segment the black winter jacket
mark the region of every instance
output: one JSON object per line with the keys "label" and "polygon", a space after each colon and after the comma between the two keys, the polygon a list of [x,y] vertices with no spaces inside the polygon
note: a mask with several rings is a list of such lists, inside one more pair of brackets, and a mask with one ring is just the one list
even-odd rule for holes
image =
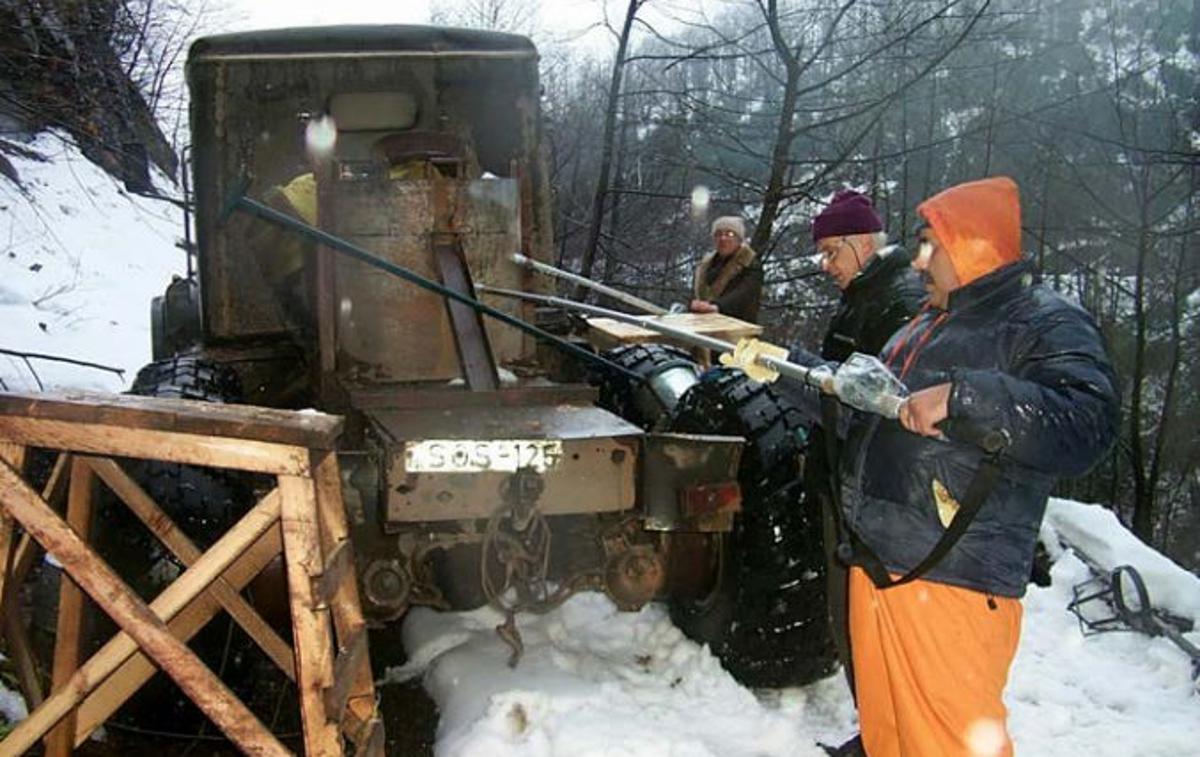
{"label": "black winter jacket", "polygon": [[[850,410],[842,459],[841,503],[847,527],[880,558],[891,573],[904,574],[929,554],[945,529],[934,494],[935,480],[957,501],[962,500],[985,453],[968,440],[988,431],[1001,434],[1009,442],[1001,457],[1002,474],[963,537],[924,578],[1002,596],[1023,597],[1048,496],[1056,478],[1083,474],[1099,460],[1115,439],[1119,404],[1115,378],[1095,324],[1085,312],[1042,285],[1033,283],[1030,264],[1021,261],[993,271],[950,294],[948,311],[929,309],[891,338],[882,355],[895,353],[891,365],[896,373],[915,351],[905,383],[910,392],[949,381],[952,385],[945,441],[908,433],[897,421]],[[811,392],[803,395],[810,412],[817,405]]]}
{"label": "black winter jacket", "polygon": [[[841,294],[838,307],[825,332],[821,353],[823,359],[842,363],[854,352],[876,356],[891,336],[915,316],[926,297],[926,292],[916,272],[912,269],[909,255],[899,246],[889,246],[878,251]],[[823,428],[815,426],[807,449],[805,465],[805,491],[827,497],[832,497],[830,452]],[[836,404],[835,398],[827,397],[826,402]],[[835,544],[826,544],[827,550],[833,551]]]}
{"label": "black winter jacket", "polygon": [[837,310],[826,331],[821,352],[823,358],[841,363],[854,352],[876,355],[891,335],[915,315],[927,295],[917,273],[911,268],[909,256],[900,247],[892,246],[879,251],[842,293]]}

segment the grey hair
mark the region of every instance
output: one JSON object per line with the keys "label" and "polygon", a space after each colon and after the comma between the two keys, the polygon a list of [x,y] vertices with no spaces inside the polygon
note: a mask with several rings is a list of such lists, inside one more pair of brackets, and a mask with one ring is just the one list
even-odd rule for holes
{"label": "grey hair", "polygon": [[882,231],[878,231],[871,234],[871,238],[875,251],[887,246],[888,242],[888,238],[886,232]]}

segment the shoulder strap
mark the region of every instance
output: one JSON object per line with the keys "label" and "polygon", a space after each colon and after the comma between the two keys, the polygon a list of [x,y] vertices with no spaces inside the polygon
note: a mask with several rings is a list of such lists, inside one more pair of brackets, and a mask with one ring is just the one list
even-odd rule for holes
{"label": "shoulder strap", "polygon": [[908,583],[920,577],[936,566],[953,547],[965,532],[994,487],[1001,470],[997,455],[990,455],[983,460],[973,476],[959,509],[937,543],[921,562],[900,578],[893,580],[877,555],[858,539],[854,540],[853,563],[863,568],[878,588],[886,589]]}

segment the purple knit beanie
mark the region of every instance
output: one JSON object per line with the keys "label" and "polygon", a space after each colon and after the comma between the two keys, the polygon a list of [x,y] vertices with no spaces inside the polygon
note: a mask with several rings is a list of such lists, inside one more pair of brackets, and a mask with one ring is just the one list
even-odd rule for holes
{"label": "purple knit beanie", "polygon": [[813,219],[812,226],[813,241],[828,237],[877,232],[883,230],[883,224],[868,197],[856,191],[850,190],[839,190],[824,210]]}

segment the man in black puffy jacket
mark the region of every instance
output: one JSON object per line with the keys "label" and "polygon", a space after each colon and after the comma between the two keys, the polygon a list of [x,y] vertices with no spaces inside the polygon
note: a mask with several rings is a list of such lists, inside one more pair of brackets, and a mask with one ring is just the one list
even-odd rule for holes
{"label": "man in black puffy jacket", "polygon": [[[913,266],[922,273],[930,296],[926,309],[891,338],[880,354],[911,392],[896,420],[848,411],[841,460],[839,498],[847,540],[843,555],[851,563],[849,615],[862,742],[871,757],[936,757],[940,755],[1012,755],[1002,696],[1021,630],[1021,605],[1048,496],[1057,478],[1084,474],[1102,457],[1115,439],[1119,404],[1116,381],[1095,322],[1080,308],[1034,280],[1030,264],[1020,258],[1020,203],[1015,183],[1004,176],[954,186],[918,206],[926,224]],[[779,387],[815,414],[813,394],[785,381]],[[812,364],[816,358],[796,351],[792,361]]]}
{"label": "man in black puffy jacket", "polygon": [[[841,363],[854,352],[877,355],[887,340],[917,313],[926,295],[918,274],[910,267],[910,258],[899,245],[888,245],[882,222],[868,197],[854,190],[837,191],[827,207],[813,219],[812,232],[823,270],[841,290],[838,307],[827,328],[822,343],[821,358]],[[833,461],[838,454],[836,441],[815,427],[806,455],[805,494],[818,502],[822,514],[827,560],[827,601],[832,634],[850,686],[854,688],[847,622],[847,569],[833,556],[837,541],[832,486],[836,478]],[[836,400],[827,397],[823,412],[830,419],[836,411]]]}
{"label": "man in black puffy jacket", "polygon": [[[889,339],[880,356],[909,390],[895,420],[842,407],[842,421],[834,428],[842,440],[837,497],[845,539],[837,552],[850,565],[849,620],[862,746],[871,757],[1012,756],[1003,693],[1019,639],[1024,594],[1049,493],[1058,478],[1085,474],[1108,451],[1116,437],[1119,406],[1117,383],[1096,325],[1085,311],[1035,280],[1031,265],[1022,259],[1019,197],[1015,182],[1005,176],[953,186],[917,206],[926,225],[912,266],[922,274],[930,300],[919,315]],[[812,417],[820,418],[819,399],[808,386],[788,379],[778,389]],[[771,346],[747,342],[727,362],[769,377],[756,362]],[[811,367],[827,361],[798,348],[789,361]]]}

